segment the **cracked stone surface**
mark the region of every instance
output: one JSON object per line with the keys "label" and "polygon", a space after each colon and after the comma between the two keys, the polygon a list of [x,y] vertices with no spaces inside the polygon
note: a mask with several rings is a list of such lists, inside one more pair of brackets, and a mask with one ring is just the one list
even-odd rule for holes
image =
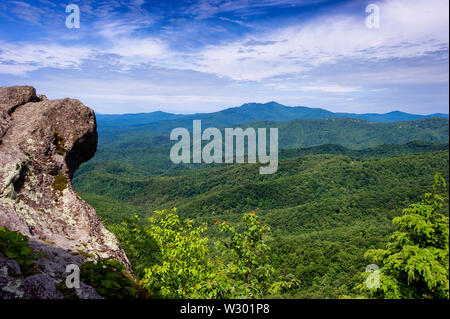
{"label": "cracked stone surface", "polygon": [[[55,247],[51,245],[35,241],[31,241],[28,246],[33,249],[33,255],[38,256],[36,253],[41,252],[41,256],[35,258],[34,262],[37,267],[37,273],[26,275],[23,274],[19,265],[15,260],[7,258],[0,253],[0,299],[63,299],[64,295],[57,287],[65,284],[66,277],[72,272],[66,272],[67,265],[80,265],[85,261],[85,257],[79,255],[75,255],[63,249]],[[80,288],[74,288],[73,294],[80,299],[104,299],[96,293],[93,287],[80,282]],[[66,292],[71,290],[67,287]]]}
{"label": "cracked stone surface", "polygon": [[[17,86],[15,87],[0,87],[0,225],[23,234],[38,243],[45,243],[69,252],[83,252],[94,255],[94,258],[114,258],[130,270],[130,264],[123,250],[114,235],[107,230],[99,219],[94,209],[77,195],[73,189],[71,181],[74,173],[80,164],[90,159],[95,154],[97,146],[96,120],[94,111],[75,99],[66,99],[48,100],[44,95],[37,95],[35,89],[29,86]],[[56,272],[61,271],[57,266],[52,265]]]}

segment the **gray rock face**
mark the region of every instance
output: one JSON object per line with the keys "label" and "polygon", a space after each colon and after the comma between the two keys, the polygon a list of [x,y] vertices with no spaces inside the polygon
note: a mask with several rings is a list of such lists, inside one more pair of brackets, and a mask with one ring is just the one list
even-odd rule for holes
{"label": "gray rock face", "polygon": [[94,288],[81,282],[80,283],[80,288],[75,289],[76,291],[76,295],[77,295],[79,299],[103,299],[102,297],[97,294]]}
{"label": "gray rock face", "polygon": [[23,298],[24,296],[24,290],[22,286],[22,280],[4,275],[4,274],[0,273],[0,299],[12,299]]}
{"label": "gray rock face", "polygon": [[57,290],[52,279],[49,275],[45,274],[37,274],[28,277],[24,279],[22,284],[22,288],[24,292],[23,298],[28,299],[64,299],[63,294]]}
{"label": "gray rock face", "polygon": [[[0,254],[0,299],[60,299],[64,298],[63,293],[56,287],[64,287],[66,279],[71,272],[65,272],[68,265],[80,265],[85,261],[85,257],[67,251],[42,242],[33,241],[29,242],[29,247],[33,249],[33,253],[38,256],[36,253],[41,252],[41,254],[35,259],[35,263],[38,273],[32,275],[24,276],[19,265],[15,260],[9,259]],[[64,289],[64,292],[69,293],[79,299],[104,299],[98,295],[93,287],[80,282],[80,288]]]}
{"label": "gray rock face", "polygon": [[[94,111],[77,100],[71,99],[48,100],[44,95],[37,95],[33,87],[22,86],[18,87],[0,87],[0,225],[28,236],[35,245],[50,244],[44,247],[49,254],[58,253],[58,249],[66,252],[70,255],[82,252],[92,255],[96,258],[112,258],[118,260],[130,271],[130,265],[126,256],[115,236],[106,229],[99,219],[94,209],[79,197],[72,188],[71,180],[76,169],[95,154],[97,143],[96,121]],[[38,265],[45,273],[54,279],[59,277],[65,268],[64,253]],[[32,284],[43,277],[38,277],[29,284]]]}
{"label": "gray rock face", "polygon": [[2,274],[5,276],[20,276],[21,274],[20,266],[19,265],[15,260],[11,260],[6,258],[0,254],[0,274]]}
{"label": "gray rock face", "polygon": [[83,251],[102,258],[111,257],[121,262],[128,268],[129,263],[117,240],[101,223],[94,209],[81,199],[72,189],[71,180],[73,174],[80,164],[88,160],[95,154],[97,143],[96,121],[94,112],[77,100],[70,99],[50,100],[37,98],[34,87],[1,87],[0,92],[0,137],[2,142],[0,146],[0,226],[5,226],[11,230],[16,230],[29,237],[53,243],[57,247],[72,251]]}

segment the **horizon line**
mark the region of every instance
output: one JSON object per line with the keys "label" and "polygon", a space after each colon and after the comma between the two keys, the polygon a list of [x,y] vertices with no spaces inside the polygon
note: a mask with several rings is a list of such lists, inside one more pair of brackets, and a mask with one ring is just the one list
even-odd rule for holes
{"label": "horizon line", "polygon": [[200,114],[211,114],[220,112],[228,109],[239,108],[249,104],[257,104],[264,105],[272,103],[275,103],[284,107],[297,108],[301,107],[306,108],[320,110],[324,110],[336,114],[344,114],[367,115],[371,114],[376,115],[384,115],[396,112],[411,115],[422,116],[443,115],[450,118],[450,113],[444,113],[438,112],[426,114],[422,114],[410,113],[398,110],[394,110],[384,113],[379,113],[369,112],[365,113],[343,112],[334,112],[325,108],[319,107],[312,107],[299,105],[295,106],[287,105],[282,104],[275,101],[270,101],[265,103],[251,102],[246,102],[239,106],[235,106],[227,107],[218,111],[210,112],[205,112],[183,113],[173,113],[164,111],[160,109],[153,111],[146,112],[126,113],[104,113],[94,112],[98,115],[129,115],[150,114],[159,112],[167,114],[184,116]]}

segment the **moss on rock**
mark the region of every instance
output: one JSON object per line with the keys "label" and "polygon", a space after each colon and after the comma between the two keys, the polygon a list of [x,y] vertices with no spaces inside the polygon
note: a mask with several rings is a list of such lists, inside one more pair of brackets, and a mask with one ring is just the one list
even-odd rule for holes
{"label": "moss on rock", "polygon": [[52,185],[53,189],[56,191],[63,192],[67,187],[67,177],[61,174],[59,174],[54,176],[54,181]]}
{"label": "moss on rock", "polygon": [[62,136],[60,135],[58,131],[55,131],[54,134],[54,140],[53,144],[55,145],[56,149],[56,153],[60,155],[64,155],[67,151],[64,146],[64,140]]}

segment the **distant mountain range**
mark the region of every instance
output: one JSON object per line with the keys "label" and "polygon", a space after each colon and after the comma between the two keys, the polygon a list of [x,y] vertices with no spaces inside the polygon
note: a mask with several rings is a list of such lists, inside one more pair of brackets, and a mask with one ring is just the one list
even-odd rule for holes
{"label": "distant mountain range", "polygon": [[[353,118],[311,119],[299,119],[287,121],[252,121],[239,124],[243,129],[249,127],[268,128],[277,126],[279,133],[279,150],[290,150],[280,154],[280,157],[294,157],[300,153],[315,154],[317,150],[305,148],[329,144],[333,144],[353,150],[349,151],[330,149],[327,152],[358,156],[362,155],[358,150],[376,147],[385,144],[402,144],[414,141],[419,141],[429,143],[448,143],[449,129],[449,119],[435,117],[407,121],[387,123],[373,122]],[[161,174],[168,170],[176,170],[190,168],[190,165],[173,164],[169,159],[170,149],[175,142],[170,140],[168,127],[180,124],[180,119],[132,127],[124,127],[120,131],[106,130],[99,125],[99,145],[96,157],[87,164],[92,165],[99,162],[103,164],[111,161],[133,166],[132,171],[145,175]],[[397,152],[405,155],[409,153],[409,147],[404,147]],[[441,145],[435,150],[433,146],[425,151],[441,150]],[[185,124],[188,129],[192,127],[192,122]],[[389,146],[389,152],[393,153],[393,148]],[[414,149],[421,149],[415,143]],[[202,125],[205,129],[208,125]],[[222,126],[216,126],[222,130]],[[323,149],[319,149],[321,154]]]}
{"label": "distant mountain range", "polygon": [[438,113],[426,115],[419,115],[396,111],[383,114],[369,113],[362,114],[350,113],[336,113],[320,108],[311,108],[303,106],[296,106],[292,107],[283,105],[273,101],[266,103],[247,103],[237,107],[232,107],[216,112],[209,113],[183,114],[175,114],[159,111],[148,113],[125,114],[121,115],[115,114],[97,114],[97,121],[106,128],[113,127],[117,129],[121,127],[138,126],[170,121],[175,125],[182,126],[190,125],[193,119],[201,119],[205,125],[225,127],[223,126],[231,126],[251,121],[267,120],[278,121],[287,121],[297,119],[316,119],[339,118],[352,118],[375,122],[389,122],[406,121],[431,117],[440,117],[449,118],[449,114]]}
{"label": "distant mountain range", "polygon": [[[294,150],[302,147],[301,153],[315,152],[303,148],[330,144],[335,144],[355,151],[337,150],[343,154],[360,155],[357,150],[379,146],[385,144],[402,144],[414,141],[420,141],[430,143],[448,143],[449,121],[447,114],[416,115],[400,112],[392,112],[384,114],[367,114],[335,113],[322,109],[303,107],[288,107],[275,102],[263,103],[265,104],[250,103],[216,112],[184,115],[161,112],[115,115],[98,114],[99,144],[97,154],[89,165],[93,165],[97,162],[119,162],[126,166],[130,164],[134,171],[144,175],[160,174],[168,170],[186,169],[185,165],[175,165],[169,160],[170,149],[174,143],[169,137],[170,131],[178,126],[192,130],[192,119],[202,119],[202,128],[216,127],[222,130],[227,127],[254,127],[263,128],[277,127],[279,131],[279,150],[291,150],[281,156],[291,157],[299,152]],[[402,150],[403,154],[408,150]]]}

